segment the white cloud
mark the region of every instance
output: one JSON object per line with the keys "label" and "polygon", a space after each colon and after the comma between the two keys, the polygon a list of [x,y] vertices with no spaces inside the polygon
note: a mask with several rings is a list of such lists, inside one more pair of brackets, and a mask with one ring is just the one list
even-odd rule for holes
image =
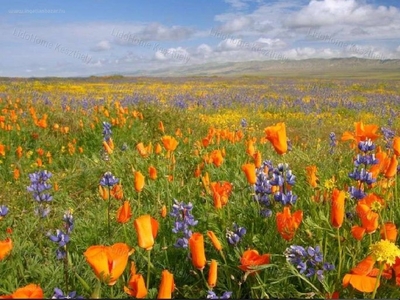
{"label": "white cloud", "polygon": [[280,39],[278,38],[274,39],[268,38],[260,38],[256,40],[256,43],[261,47],[269,49],[273,49],[282,48],[286,46],[286,43]]}
{"label": "white cloud", "polygon": [[92,51],[97,52],[106,51],[112,48],[111,47],[111,46],[109,41],[105,40],[102,41],[98,43],[93,47],[91,49]]}

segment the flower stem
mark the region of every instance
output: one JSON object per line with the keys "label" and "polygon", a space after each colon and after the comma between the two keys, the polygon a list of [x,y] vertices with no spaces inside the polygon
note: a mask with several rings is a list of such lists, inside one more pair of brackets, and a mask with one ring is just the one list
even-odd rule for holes
{"label": "flower stem", "polygon": [[146,285],[147,289],[149,289],[150,278],[151,262],[150,264],[151,260],[151,249],[149,250],[147,250],[148,266],[147,270],[147,274]]}
{"label": "flower stem", "polygon": [[111,223],[110,218],[110,212],[111,196],[110,197],[111,190],[109,186],[108,188],[108,207],[107,211],[108,223],[108,236],[110,240],[111,236],[111,232],[110,223]]}
{"label": "flower stem", "polygon": [[379,272],[377,277],[376,280],[374,289],[373,293],[371,297],[371,299],[375,299],[376,294],[379,284],[381,276],[383,272],[384,264],[383,262],[380,262]]}
{"label": "flower stem", "polygon": [[206,279],[203,271],[205,269],[200,269],[200,272],[202,276],[203,282],[204,280],[205,285],[209,291],[211,289],[209,285],[208,284],[208,283]]}
{"label": "flower stem", "polygon": [[338,247],[339,257],[338,274],[338,278],[337,282],[340,282],[341,275],[342,259],[342,253],[341,244],[340,231],[340,227],[338,227],[337,230]]}

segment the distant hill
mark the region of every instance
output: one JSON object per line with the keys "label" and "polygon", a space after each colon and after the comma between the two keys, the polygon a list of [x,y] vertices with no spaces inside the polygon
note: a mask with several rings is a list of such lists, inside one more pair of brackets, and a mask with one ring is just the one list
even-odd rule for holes
{"label": "distant hill", "polygon": [[[213,63],[199,64],[150,70],[142,70],[122,73],[117,75],[130,76],[151,76],[161,77],[204,76],[236,76],[249,75],[266,76],[289,77],[302,77],[333,78],[387,78],[400,79],[400,59],[384,60],[375,60],[352,57],[349,58],[315,59],[295,60],[286,60],[254,61],[223,63]],[[96,74],[99,76],[112,75],[110,74]]]}

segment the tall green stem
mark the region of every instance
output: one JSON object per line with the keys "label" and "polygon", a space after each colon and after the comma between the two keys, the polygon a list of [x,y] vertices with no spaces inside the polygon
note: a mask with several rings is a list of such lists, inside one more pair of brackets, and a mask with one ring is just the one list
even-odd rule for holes
{"label": "tall green stem", "polygon": [[378,276],[377,276],[375,285],[373,293],[371,297],[371,299],[375,299],[376,294],[379,284],[382,273],[383,272],[384,264],[383,262],[380,262],[380,264]]}
{"label": "tall green stem", "polygon": [[111,207],[110,209],[111,201],[111,189],[108,185],[108,206],[107,210],[108,226],[108,236],[110,240],[111,236],[111,230],[110,225],[111,227],[110,213]]}
{"label": "tall green stem", "polygon": [[146,285],[147,289],[149,289],[150,277],[151,265],[150,261],[151,263],[151,249],[149,250],[147,250],[148,266],[147,270],[147,274]]}
{"label": "tall green stem", "polygon": [[342,251],[341,244],[340,231],[340,227],[338,227],[337,230],[338,249],[339,254],[339,258],[338,273],[338,278],[337,282],[340,282],[341,275],[342,259]]}

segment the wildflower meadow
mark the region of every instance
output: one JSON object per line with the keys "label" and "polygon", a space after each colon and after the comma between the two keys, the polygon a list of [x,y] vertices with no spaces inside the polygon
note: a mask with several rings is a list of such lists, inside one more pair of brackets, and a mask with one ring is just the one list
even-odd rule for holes
{"label": "wildflower meadow", "polygon": [[112,76],[75,79],[0,79],[0,298],[40,298],[69,299],[105,298],[201,298],[205,299],[284,298],[400,298],[400,251],[397,232],[400,221],[398,186],[398,158],[400,154],[400,86],[399,81],[363,79],[323,79],[248,77],[149,78]]}

